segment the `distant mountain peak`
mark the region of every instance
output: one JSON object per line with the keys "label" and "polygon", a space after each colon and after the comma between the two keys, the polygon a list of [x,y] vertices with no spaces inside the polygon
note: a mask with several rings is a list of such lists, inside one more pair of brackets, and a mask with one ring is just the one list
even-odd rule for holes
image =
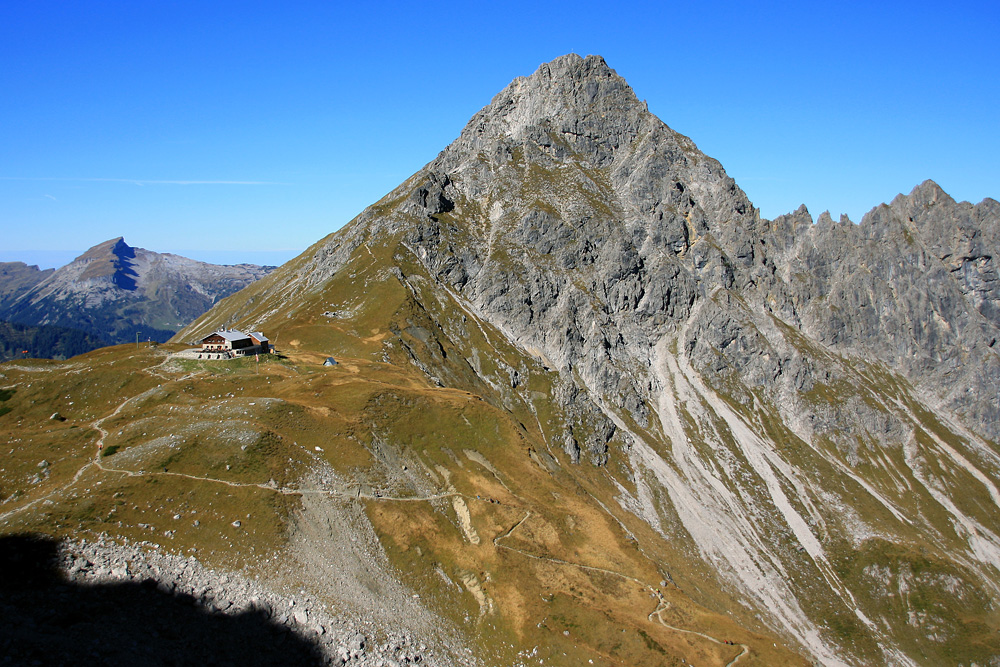
{"label": "distant mountain peak", "polygon": [[135,290],[137,274],[132,261],[136,255],[136,249],[126,244],[122,236],[97,245],[91,248],[73,262],[81,262],[87,265],[79,277],[80,280],[98,280],[107,278],[117,287],[127,290]]}
{"label": "distant mountain peak", "polygon": [[272,268],[253,265],[220,266],[197,261],[176,255],[159,253],[128,245],[122,236],[95,245],[68,264],[55,271],[31,271],[12,264],[0,267],[0,278],[10,286],[0,285],[0,318],[26,325],[53,325],[80,329],[97,338],[112,342],[132,339],[139,328],[146,336],[165,341],[176,330],[201,314],[216,302],[269,273]]}
{"label": "distant mountain peak", "polygon": [[130,246],[125,242],[123,237],[118,237],[93,246],[78,257],[73,261],[87,261],[105,259],[110,255],[119,256],[134,256],[134,248]]}

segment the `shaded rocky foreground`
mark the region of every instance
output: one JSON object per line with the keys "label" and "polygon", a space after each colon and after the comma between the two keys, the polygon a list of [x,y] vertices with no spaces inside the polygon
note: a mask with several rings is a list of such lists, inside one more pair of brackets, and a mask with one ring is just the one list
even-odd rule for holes
{"label": "shaded rocky foreground", "polygon": [[194,559],[148,551],[132,545],[124,546],[103,540],[60,543],[48,537],[33,535],[0,536],[0,638],[0,665],[100,664],[105,665],[274,665],[356,665],[360,667],[390,667],[412,664],[441,664],[441,657],[403,633],[382,632],[378,642],[374,631],[325,614],[309,600],[283,598],[262,589],[252,581],[210,571]]}

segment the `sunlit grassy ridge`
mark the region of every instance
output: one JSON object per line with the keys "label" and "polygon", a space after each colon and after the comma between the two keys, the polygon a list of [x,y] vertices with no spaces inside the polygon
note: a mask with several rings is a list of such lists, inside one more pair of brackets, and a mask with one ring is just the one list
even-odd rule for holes
{"label": "sunlit grassy ridge", "polygon": [[[500,332],[441,296],[407,247],[362,249],[308,299],[312,305],[290,317],[281,312],[268,321],[280,332],[277,344],[319,364],[326,354],[360,353],[370,360],[385,359],[409,378],[407,392],[385,391],[367,403],[370,436],[421,460],[421,466],[434,471],[439,465],[452,470],[454,487],[476,501],[467,504],[474,523],[496,523],[469,555],[459,558],[453,553],[463,541],[458,517],[450,517],[452,535],[447,539],[439,534],[446,519],[434,505],[375,503],[372,518],[393,561],[400,559],[401,571],[411,575],[416,589],[441,586],[440,568],[456,585],[452,599],[439,605],[442,612],[464,623],[466,615],[476,623],[479,607],[461,578],[475,574],[477,585],[489,589],[498,585],[484,582],[483,554],[491,552],[511,569],[500,581],[511,602],[500,609],[536,609],[541,617],[517,611],[518,623],[497,634],[498,619],[491,616],[482,638],[499,637],[490,649],[511,658],[511,646],[523,647],[528,640],[568,647],[582,644],[579,635],[543,636],[538,625],[546,616],[542,596],[560,598],[566,578],[583,581],[597,574],[577,566],[617,568],[655,587],[666,575],[710,594],[703,600],[746,620],[752,618],[744,608],[733,608],[708,571],[692,560],[686,539],[673,545],[660,539],[644,522],[618,508],[615,486],[585,473],[557,472],[573,468],[560,447],[569,422],[552,401],[553,374],[540,360],[527,358]],[[685,655],[694,639],[660,627],[649,630],[649,615],[657,606],[646,609],[635,601],[651,594],[633,581],[636,590],[624,605],[595,597],[575,613],[578,621],[592,613],[591,627],[607,623],[611,608],[628,608],[628,617],[616,621],[647,634],[629,633],[601,651],[630,663],[646,650],[659,657],[662,647],[652,637],[673,648],[668,654]],[[490,475],[477,474],[467,489],[457,482],[478,466],[465,461],[456,443],[477,449],[489,446],[488,458],[511,479],[542,477],[541,490],[526,487],[535,500],[530,506],[516,500]],[[571,529],[562,513],[567,510],[565,498],[575,498],[571,506],[587,507],[592,519]],[[236,296],[217,317],[227,317],[252,305],[247,293]],[[525,593],[551,577],[531,572],[535,568],[564,570],[544,592]],[[643,544],[658,543],[650,552],[670,560],[666,567],[639,550],[629,534],[641,536]],[[529,554],[520,554],[490,543],[531,513],[527,520],[503,541]],[[677,601],[662,614],[679,622],[694,619]],[[413,568],[410,558],[421,560],[430,550],[435,568]],[[574,423],[575,432],[582,438],[589,429],[587,423]],[[694,616],[718,625],[720,621],[702,611]],[[400,273],[376,269],[390,260]],[[465,392],[433,387],[435,383],[466,388]],[[461,419],[455,416],[449,401],[459,401]],[[512,370],[518,370],[520,386],[511,387]],[[540,559],[554,556],[571,564],[554,564]],[[471,414],[467,391],[474,399],[478,415]],[[620,483],[632,485],[626,472]],[[619,644],[644,648],[615,649]],[[440,396],[433,404],[426,403],[431,395]],[[383,367],[372,363],[364,372]],[[612,577],[623,587],[628,580]],[[374,475],[376,485],[386,478]],[[341,367],[354,362],[341,359]]]}

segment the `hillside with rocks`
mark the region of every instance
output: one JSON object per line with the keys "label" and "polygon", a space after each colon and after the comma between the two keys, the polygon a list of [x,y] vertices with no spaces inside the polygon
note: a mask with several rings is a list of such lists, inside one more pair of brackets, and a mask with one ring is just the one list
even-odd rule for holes
{"label": "hillside with rocks", "polygon": [[997,248],[1000,204],[956,202],[930,180],[854,222],[799,211],[766,221],[719,164],[654,116],[600,56],[557,58],[501,91],[439,156],[340,230],[196,319],[172,340],[178,345],[224,325],[265,332],[283,354],[263,363],[178,361],[164,350],[102,351],[61,364],[3,365],[4,424],[16,455],[0,474],[0,529],[78,539],[83,533],[159,542],[215,568],[241,571],[286,597],[299,592],[326,603],[343,618],[380,619],[374,635],[402,630],[434,647],[440,665],[467,659],[490,665],[1000,665],[1000,452]]}
{"label": "hillside with rocks", "polygon": [[54,269],[40,270],[37,265],[28,265],[22,262],[0,262],[0,309],[4,309],[21,295],[54,273]]}
{"label": "hillside with rocks", "polygon": [[0,320],[31,326],[53,326],[78,330],[108,345],[142,340],[165,341],[194,318],[202,314],[220,299],[234,293],[270,272],[273,268],[247,264],[223,266],[200,262],[171,254],[163,254],[128,246],[121,237],[93,247],[69,264],[58,269],[42,271],[14,262],[0,266]]}
{"label": "hillside with rocks", "polygon": [[[324,607],[308,599],[285,599],[236,574],[208,570],[194,558],[161,553],[160,544],[144,541],[137,545],[121,544],[101,539],[60,544],[38,538],[0,538],[0,562],[10,583],[4,588],[0,603],[6,619],[4,661],[16,664],[75,662],[83,652],[100,664],[159,664],[168,656],[171,664],[204,662],[206,655],[222,655],[241,664],[329,664],[328,656],[361,667],[434,663],[435,652],[404,633],[393,633],[382,643],[373,642],[372,628],[329,616]],[[150,625],[170,626],[171,633],[149,634]],[[67,624],[73,617],[86,621]]]}

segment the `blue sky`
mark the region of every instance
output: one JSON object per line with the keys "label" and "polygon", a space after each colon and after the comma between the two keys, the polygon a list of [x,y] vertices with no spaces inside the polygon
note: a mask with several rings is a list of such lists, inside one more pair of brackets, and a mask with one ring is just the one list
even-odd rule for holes
{"label": "blue sky", "polygon": [[280,263],[345,223],[427,162],[457,136],[468,119],[511,80],[564,53],[601,54],[660,118],[721,162],[767,218],[806,204],[815,216],[826,209],[859,220],[866,211],[931,177],[957,199],[1000,198],[1000,14],[997,2],[907,3],[635,2],[623,5],[586,2],[462,3],[68,2],[64,1],[3,2],[0,18],[0,258],[58,266],[100,241],[123,235],[131,245],[219,262]]}

